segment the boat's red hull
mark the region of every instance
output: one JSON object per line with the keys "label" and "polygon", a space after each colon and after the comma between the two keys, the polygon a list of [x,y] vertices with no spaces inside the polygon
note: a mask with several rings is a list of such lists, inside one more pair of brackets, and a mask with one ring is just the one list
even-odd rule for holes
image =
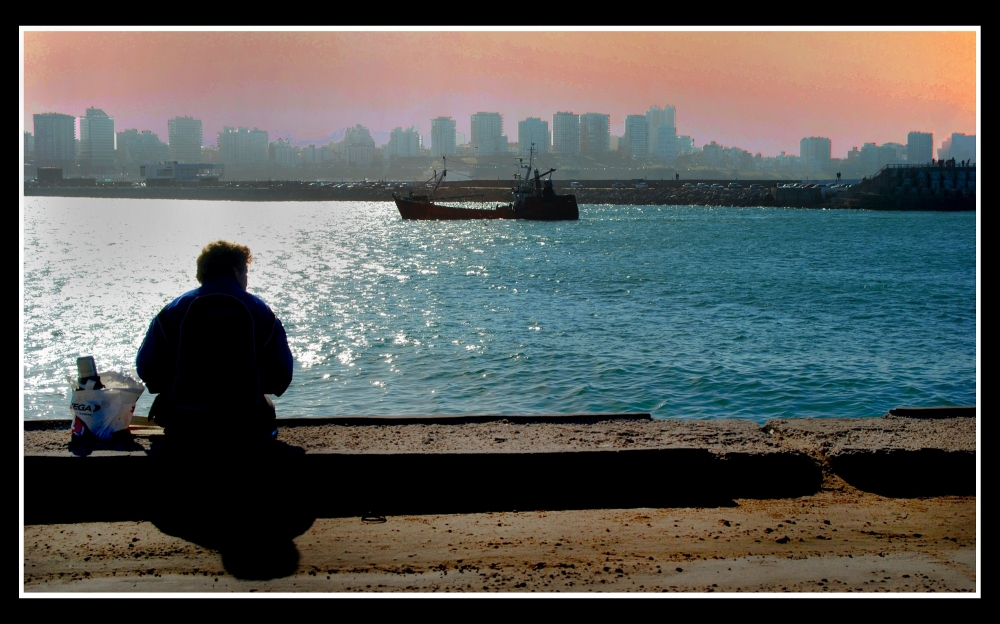
{"label": "boat's red hull", "polygon": [[427,201],[413,200],[394,196],[396,205],[403,220],[451,220],[496,219],[561,220],[579,220],[578,206],[574,195],[547,197],[534,197],[526,198],[524,206],[515,209],[511,204],[499,205],[494,208],[463,208],[444,206]]}

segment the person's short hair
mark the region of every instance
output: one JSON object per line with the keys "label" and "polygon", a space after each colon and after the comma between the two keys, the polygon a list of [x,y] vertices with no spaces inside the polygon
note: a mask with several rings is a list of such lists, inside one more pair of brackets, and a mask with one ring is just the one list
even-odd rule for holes
{"label": "person's short hair", "polygon": [[248,267],[253,259],[250,249],[246,246],[221,240],[217,240],[204,247],[197,259],[197,270],[196,277],[199,283],[203,284],[207,281],[223,276],[232,275],[233,268]]}

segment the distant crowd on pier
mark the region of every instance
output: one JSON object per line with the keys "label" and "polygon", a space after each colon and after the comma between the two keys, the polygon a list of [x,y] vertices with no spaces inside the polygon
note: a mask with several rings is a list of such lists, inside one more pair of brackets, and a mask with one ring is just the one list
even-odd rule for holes
{"label": "distant crowd on pier", "polygon": [[971,159],[959,161],[958,165],[956,165],[956,160],[953,158],[946,160],[942,160],[932,159],[932,166],[945,167],[957,167],[955,166],[966,167],[971,165]]}

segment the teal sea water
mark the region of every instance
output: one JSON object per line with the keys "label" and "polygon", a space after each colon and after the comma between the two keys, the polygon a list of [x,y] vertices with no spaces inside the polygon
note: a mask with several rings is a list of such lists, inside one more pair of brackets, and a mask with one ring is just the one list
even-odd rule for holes
{"label": "teal sea water", "polygon": [[[584,205],[579,222],[403,222],[391,203],[265,203],[23,198],[23,418],[69,417],[67,375],[73,374],[77,355],[95,355],[100,369],[130,370],[150,320],[170,299],[196,286],[194,261],[202,245],[219,237],[250,245],[256,259],[250,270],[249,290],[267,301],[284,323],[295,358],[294,382],[276,402],[281,416],[647,412],[658,418],[744,418],[761,422],[774,417],[862,417],[879,415],[896,406],[970,405],[976,402],[976,215],[972,213],[905,213],[656,206]],[[135,413],[146,414],[152,398],[145,394]]]}

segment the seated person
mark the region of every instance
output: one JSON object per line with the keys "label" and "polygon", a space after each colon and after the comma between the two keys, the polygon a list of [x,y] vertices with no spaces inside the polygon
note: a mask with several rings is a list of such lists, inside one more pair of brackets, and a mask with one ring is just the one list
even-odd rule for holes
{"label": "seated person", "polygon": [[169,304],[153,319],[137,356],[137,371],[151,394],[157,394],[149,415],[163,426],[168,437],[195,439],[218,438],[223,430],[226,436],[250,439],[268,439],[276,436],[274,404],[266,394],[281,395],[292,381],[293,360],[282,323],[261,299],[247,292],[247,272],[253,256],[248,247],[219,240],[206,246],[197,259],[197,279],[201,286],[182,295]]}

